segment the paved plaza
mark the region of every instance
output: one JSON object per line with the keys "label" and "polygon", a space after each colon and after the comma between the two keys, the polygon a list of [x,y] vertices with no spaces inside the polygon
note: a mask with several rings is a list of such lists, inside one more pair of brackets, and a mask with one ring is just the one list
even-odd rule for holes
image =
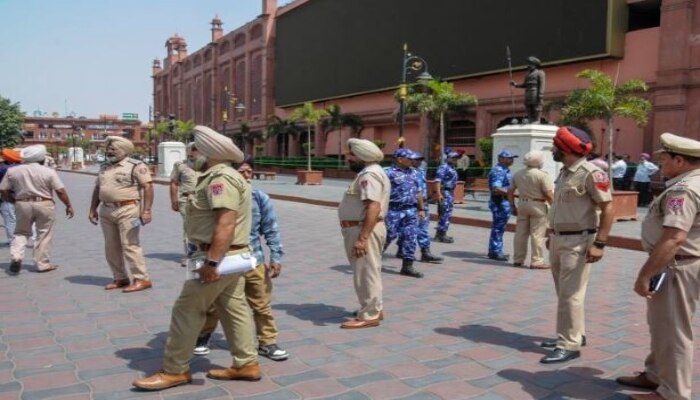
{"label": "paved plaza", "polygon": [[[488,230],[462,225],[450,228],[457,241],[453,244],[434,243],[433,252],[446,258],[444,265],[416,264],[427,276],[418,280],[397,275],[401,261],[392,257],[396,247],[390,248],[384,261],[385,319],[380,327],[354,331],[340,330],[338,324],[350,316],[357,304],[334,208],[276,200],[285,251],[282,275],[274,281],[273,307],[280,330],[279,345],[292,353],[288,361],[276,362],[261,358],[263,378],[260,382],[213,381],[204,376],[209,368],[230,366],[231,360],[221,328],[215,333],[211,355],[192,358],[193,384],[158,392],[142,392],[131,389],[132,380],[159,369],[172,305],[182,285],[180,216],[170,210],[167,187],[157,184],[153,223],[142,229],[142,241],[154,289],[128,294],[101,288],[112,279],[104,258],[102,231],[87,221],[89,200],[95,177],[61,172],[77,213],[73,220],[66,220],[60,205],[51,260],[62,266],[55,272],[38,275],[30,264],[17,277],[0,272],[0,399],[124,399],[128,398],[181,399],[492,399],[623,399],[628,392],[614,382],[614,377],[641,369],[649,345],[644,301],[633,293],[632,284],[645,255],[640,252],[614,248],[606,250],[605,259],[593,267],[587,300],[587,344],[580,359],[561,365],[542,365],[537,362],[546,351],[537,346],[541,340],[554,336],[556,300],[550,272],[515,268],[485,258]],[[347,182],[326,180],[321,187],[299,187],[280,177],[275,181],[253,183],[270,192],[338,201]],[[5,271],[9,263],[9,248],[1,247],[0,263]],[[695,365],[695,398],[700,399],[700,366]],[[512,234],[506,233],[507,251],[512,247]]]}

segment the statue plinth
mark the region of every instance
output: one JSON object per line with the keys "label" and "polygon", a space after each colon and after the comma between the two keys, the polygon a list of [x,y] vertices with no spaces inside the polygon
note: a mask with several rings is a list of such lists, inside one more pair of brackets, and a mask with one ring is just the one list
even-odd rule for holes
{"label": "statue plinth", "polygon": [[518,156],[511,167],[511,172],[514,173],[525,167],[521,159],[527,152],[536,150],[544,152],[544,165],[542,169],[550,174],[555,179],[561,167],[561,163],[554,162],[552,155],[553,139],[558,128],[556,125],[526,124],[524,125],[507,125],[500,128],[492,135],[493,141],[493,167],[498,161],[497,154],[504,150],[508,150]]}

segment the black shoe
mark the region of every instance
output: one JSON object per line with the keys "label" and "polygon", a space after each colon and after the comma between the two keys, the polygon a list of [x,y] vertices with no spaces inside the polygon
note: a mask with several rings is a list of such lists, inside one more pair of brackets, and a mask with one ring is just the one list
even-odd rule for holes
{"label": "black shoe", "polygon": [[423,262],[439,264],[443,262],[444,258],[432,255],[429,248],[425,248],[427,249],[422,249],[422,253],[421,260],[419,261]]}
{"label": "black shoe", "polygon": [[9,272],[13,274],[18,274],[20,271],[22,265],[22,261],[20,260],[12,260],[9,267]]}
{"label": "black shoe", "polygon": [[501,253],[502,254],[496,254],[494,255],[490,254],[489,253],[488,258],[499,261],[507,261],[509,260],[509,256],[510,255]]}
{"label": "black shoe", "polygon": [[395,255],[396,258],[402,259],[404,258],[404,254],[399,250]]}
{"label": "black shoe", "polygon": [[437,242],[448,243],[454,243],[454,238],[450,236],[448,236],[443,232],[436,232],[436,236],[432,239]]}
{"label": "black shoe", "polygon": [[547,364],[564,362],[575,359],[580,357],[580,351],[573,351],[565,350],[560,348],[556,348],[547,355],[540,359],[540,363]]}
{"label": "black shoe", "polygon": [[[548,341],[544,341],[541,343],[541,347],[545,348],[549,348],[553,349],[556,348],[557,343],[556,339]],[[587,344],[586,336],[582,334],[582,338],[581,347],[585,347]]]}
{"label": "black shoe", "polygon": [[411,277],[417,278],[421,278],[425,275],[424,274],[414,269],[412,260],[403,260],[403,264],[401,269],[400,271],[400,275],[410,276]]}

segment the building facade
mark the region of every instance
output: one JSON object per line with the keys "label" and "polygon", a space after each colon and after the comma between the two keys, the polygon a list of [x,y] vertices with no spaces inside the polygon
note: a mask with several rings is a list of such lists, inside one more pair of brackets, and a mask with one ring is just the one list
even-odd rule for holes
{"label": "building facade", "polygon": [[[324,14],[323,9],[339,5],[336,0],[298,0],[279,8],[274,0],[262,0],[262,15],[225,35],[218,17],[211,21],[212,41],[206,46],[189,55],[184,37],[172,36],[166,43],[167,55],[162,64],[157,59],[153,65],[154,98],[155,110],[162,115],[170,114],[224,131],[251,153],[257,143],[267,156],[300,156],[305,135],[261,140],[270,116],[285,117],[304,101],[312,101],[319,109],[339,104],[343,112],[360,115],[365,122],[361,137],[386,142],[385,152],[390,153],[396,148],[398,139],[397,104],[394,94],[400,82],[401,54],[397,55],[394,65],[374,65],[379,76],[385,68],[395,71],[396,83],[364,90],[354,89],[325,96],[299,85],[296,89],[293,81],[305,73],[312,77],[325,69],[336,70],[335,80],[371,81],[372,70],[362,67],[364,59],[381,59],[382,54],[371,53],[339,62],[334,58],[322,59],[323,52],[337,47],[353,51],[373,47],[366,41],[358,43],[357,37],[361,37],[360,26],[351,24],[362,15]],[[636,155],[657,148],[659,134],[673,132],[700,140],[700,40],[700,2],[693,0],[598,0],[602,7],[618,5],[624,18],[624,31],[613,37],[619,38],[618,51],[587,57],[547,57],[545,42],[535,44],[530,54],[515,54],[513,80],[522,82],[526,55],[540,56],[547,76],[545,103],[561,102],[573,89],[584,87],[585,82],[575,78],[578,71],[597,68],[620,81],[642,79],[651,89],[643,95],[654,105],[647,126],[640,127],[630,120],[616,118],[615,152]],[[485,67],[483,72],[458,76],[442,73],[460,91],[476,95],[479,105],[446,116],[446,145],[479,158],[478,139],[495,133],[497,128],[526,113],[520,90],[513,92],[509,85],[510,76],[506,68],[492,69]],[[310,56],[301,69],[288,68],[290,54],[314,54],[312,48],[296,47],[287,39],[295,33],[287,30],[278,38],[285,25],[294,20],[303,21],[315,12],[326,17],[313,25],[309,34],[317,36],[336,28],[338,36],[314,57]],[[404,134],[408,148],[438,150],[434,138],[435,127],[424,115],[406,115]],[[347,130],[312,135],[316,155],[338,155],[338,141],[347,139],[352,133]],[[429,63],[449,66],[451,51],[448,31],[433,46],[415,50]],[[599,152],[604,153],[607,147],[603,123],[593,122],[591,132]],[[387,37],[409,31],[404,20],[385,20]],[[396,0],[375,1],[377,14],[393,11]],[[483,38],[488,46],[477,50],[486,53],[489,46],[499,47],[505,61],[504,43]],[[290,101],[277,101],[276,85],[283,86]],[[546,120],[556,123],[559,118],[558,110],[552,109],[545,113]],[[514,30],[504,37],[516,42],[521,32]],[[452,2],[458,7],[469,2]],[[573,18],[554,14],[555,18]],[[328,85],[334,84],[332,73]]]}

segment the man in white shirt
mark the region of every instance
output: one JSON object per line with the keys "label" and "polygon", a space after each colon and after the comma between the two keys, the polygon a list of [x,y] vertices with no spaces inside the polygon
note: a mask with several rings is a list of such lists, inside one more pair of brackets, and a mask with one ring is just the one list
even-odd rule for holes
{"label": "man in white shirt", "polygon": [[627,167],[627,163],[626,163],[621,155],[616,154],[614,157],[616,161],[612,165],[612,170],[613,186],[615,190],[626,190],[624,182],[624,178]]}
{"label": "man in white shirt", "polygon": [[660,169],[649,160],[651,156],[647,153],[643,153],[640,155],[640,159],[634,178],[634,184],[635,190],[639,192],[638,202],[638,206],[646,206],[651,202],[650,181],[650,177],[656,173]]}

